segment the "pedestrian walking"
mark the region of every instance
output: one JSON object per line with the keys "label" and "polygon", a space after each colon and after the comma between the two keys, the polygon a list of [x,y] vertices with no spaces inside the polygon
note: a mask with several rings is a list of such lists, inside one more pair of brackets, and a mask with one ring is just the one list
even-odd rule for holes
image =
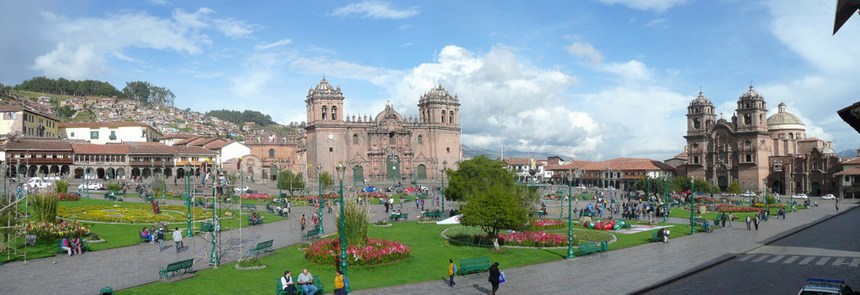
{"label": "pedestrian walking", "polygon": [[755,229],[756,230],[758,230],[760,219],[758,215],[756,215],[753,221]]}
{"label": "pedestrian walking", "polygon": [[734,217],[733,213],[729,213],[728,222],[730,228],[733,228],[733,221]]}
{"label": "pedestrian walking", "polygon": [[449,259],[448,273],[449,275],[449,281],[448,283],[449,287],[453,287],[457,284],[454,281],[454,275],[455,275],[457,271],[457,267],[454,263],[452,259]]}
{"label": "pedestrian walking", "polygon": [[158,242],[159,246],[159,251],[160,253],[163,249],[163,245],[165,237],[164,238],[164,233],[163,229],[159,227],[157,230],[156,237],[156,241]]}
{"label": "pedestrian walking", "polygon": [[838,207],[839,200],[837,199],[839,198],[835,199],[835,208],[838,213],[839,210],[839,205]]}
{"label": "pedestrian walking", "polygon": [[751,220],[750,216],[747,215],[745,220],[746,226],[749,232],[751,229]]}
{"label": "pedestrian walking", "polygon": [[306,227],[306,217],[304,213],[303,213],[300,219],[300,223],[301,231],[304,231]]}
{"label": "pedestrian walking", "polygon": [[491,266],[489,270],[489,279],[488,279],[491,284],[492,288],[491,295],[495,295],[499,288],[501,273],[498,267],[499,263],[498,262],[494,262]]}
{"label": "pedestrian walking", "polygon": [[182,232],[177,228],[179,227],[175,227],[175,230],[172,235],[173,239],[175,243],[176,248],[176,252],[179,253],[181,248],[183,247],[182,242]]}

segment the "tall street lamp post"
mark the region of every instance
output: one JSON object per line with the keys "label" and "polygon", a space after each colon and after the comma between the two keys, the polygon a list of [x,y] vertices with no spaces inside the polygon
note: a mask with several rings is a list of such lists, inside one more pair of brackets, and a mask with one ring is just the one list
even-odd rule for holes
{"label": "tall street lamp post", "polygon": [[690,217],[691,235],[693,235],[696,233],[695,228],[694,215],[695,191],[694,184],[694,180],[692,177],[690,180],[691,186],[690,205],[690,209],[691,213]]}
{"label": "tall street lamp post", "polygon": [[317,204],[319,208],[318,213],[319,226],[318,227],[319,234],[322,235],[324,232],[323,227],[324,229],[323,222],[323,215],[322,192],[322,166],[318,164],[317,168],[318,174],[318,185],[319,193],[318,197]]}
{"label": "tall street lamp post", "polygon": [[669,211],[668,204],[668,188],[667,175],[664,174],[663,180],[664,184],[664,197],[663,208],[664,206],[663,215],[663,223],[666,223]]}
{"label": "tall street lamp post", "polygon": [[769,217],[770,214],[769,209],[769,203],[767,191],[767,178],[763,178],[765,198],[766,211]]}
{"label": "tall street lamp post", "polygon": [[534,159],[530,159],[530,166],[528,172],[530,176],[529,181],[527,186],[529,197],[531,196],[531,188],[530,190],[531,185],[534,180],[534,177],[537,171],[536,169],[536,165]]}
{"label": "tall street lamp post", "polygon": [[336,168],[338,176],[339,182],[339,190],[340,224],[339,235],[340,239],[341,249],[340,257],[341,263],[340,267],[344,276],[348,275],[347,274],[347,244],[345,222],[345,207],[343,191],[343,179],[345,172],[345,167],[341,161]]}
{"label": "tall street lamp post", "polygon": [[568,193],[568,246],[567,259],[572,259],[575,257],[573,249],[573,243],[574,239],[573,235],[572,218],[572,198],[573,200],[572,191],[572,183],[574,176],[572,173],[569,173],[567,177],[569,190]]}
{"label": "tall street lamp post", "polygon": [[440,171],[442,175],[441,174],[442,185],[440,189],[442,196],[441,204],[442,210],[442,216],[444,216],[445,208],[445,198],[446,200],[445,191],[445,173],[447,169],[447,160],[444,160],[442,164],[442,168]]}

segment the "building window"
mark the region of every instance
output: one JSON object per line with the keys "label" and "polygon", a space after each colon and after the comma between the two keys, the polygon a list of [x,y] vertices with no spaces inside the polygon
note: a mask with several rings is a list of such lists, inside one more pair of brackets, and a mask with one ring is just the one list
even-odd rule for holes
{"label": "building window", "polygon": [[422,135],[418,135],[417,138],[417,144],[421,145],[422,143],[423,145],[423,137]]}
{"label": "building window", "polygon": [[90,134],[90,139],[99,139],[99,131],[91,131]]}
{"label": "building window", "polygon": [[327,106],[322,106],[322,120],[326,120],[327,116],[327,110],[328,110]]}
{"label": "building window", "polygon": [[441,123],[445,123],[446,112],[447,111],[443,110],[441,112]]}
{"label": "building window", "polygon": [[353,137],[353,144],[358,144],[359,142],[359,138],[357,134],[354,134]]}
{"label": "building window", "polygon": [[333,152],[333,147],[329,147],[329,152]]}
{"label": "building window", "polygon": [[752,162],[752,155],[750,154],[746,154],[746,162]]}
{"label": "building window", "polygon": [[73,138],[75,137],[75,133],[74,132],[70,132],[70,137]]}
{"label": "building window", "polygon": [[448,122],[452,124],[453,124],[453,116],[454,112],[452,111],[450,112],[449,113],[449,120]]}
{"label": "building window", "polygon": [[450,147],[447,147],[446,150],[447,153],[450,153]]}
{"label": "building window", "polygon": [[275,156],[275,150],[273,149],[269,149],[268,154],[269,154],[269,158],[274,158]]}
{"label": "building window", "polygon": [[389,133],[389,143],[390,145],[394,145],[396,142],[395,137],[395,133],[391,132],[393,133]]}
{"label": "building window", "polygon": [[744,124],[746,125],[750,125],[751,123],[751,115],[749,114],[745,114],[744,117]]}
{"label": "building window", "polygon": [[332,106],[331,113],[331,119],[333,120],[337,120],[337,108],[336,106]]}
{"label": "building window", "polygon": [[695,155],[693,163],[695,164],[699,164],[699,158],[700,157],[696,156]]}
{"label": "building window", "polygon": [[693,119],[693,129],[699,129],[700,127],[700,120],[698,118],[694,118],[696,119]]}

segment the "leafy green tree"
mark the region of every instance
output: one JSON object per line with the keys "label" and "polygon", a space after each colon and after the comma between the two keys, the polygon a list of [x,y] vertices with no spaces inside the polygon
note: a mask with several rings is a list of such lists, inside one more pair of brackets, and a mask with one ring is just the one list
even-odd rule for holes
{"label": "leafy green tree", "polygon": [[322,187],[322,191],[326,191],[334,185],[332,184],[334,184],[332,175],[327,171],[323,171],[321,175],[320,176],[320,180]]}
{"label": "leafy green tree", "polygon": [[305,183],[304,178],[302,173],[293,173],[293,171],[287,170],[282,170],[279,177],[278,184],[278,188],[283,190],[287,190],[290,196],[293,196],[295,191],[302,191],[305,187]]}
{"label": "leafy green tree", "polygon": [[743,193],[743,191],[740,184],[737,182],[731,182],[729,186],[727,187],[726,192],[726,193],[733,194],[739,194]]}
{"label": "leafy green tree", "polygon": [[64,180],[59,180],[55,182],[55,192],[60,193],[67,193],[68,191],[68,182]]}
{"label": "leafy green tree", "polygon": [[58,202],[56,197],[51,194],[39,194],[35,195],[30,195],[29,206],[33,209],[36,221],[48,222],[52,223],[55,222],[57,213],[57,206]]}
{"label": "leafy green tree", "polygon": [[496,250],[498,250],[498,234],[501,230],[510,229],[518,229],[525,225],[528,220],[528,212],[537,201],[539,195],[531,192],[516,184],[514,173],[506,169],[503,162],[489,159],[485,156],[479,156],[472,159],[460,162],[457,170],[447,170],[450,180],[450,186],[445,190],[447,199],[455,200],[461,202],[461,211],[463,215],[460,222],[466,226],[476,226],[482,228],[493,241]]}
{"label": "leafy green tree", "polygon": [[74,116],[76,112],[72,107],[68,106],[64,106],[57,108],[57,113],[60,118],[66,119],[70,118]]}

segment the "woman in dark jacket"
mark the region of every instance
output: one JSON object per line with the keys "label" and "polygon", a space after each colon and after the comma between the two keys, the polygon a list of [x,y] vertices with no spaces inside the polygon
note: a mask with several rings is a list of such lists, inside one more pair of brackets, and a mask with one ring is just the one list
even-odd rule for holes
{"label": "woman in dark jacket", "polygon": [[499,289],[500,280],[500,276],[501,274],[499,268],[498,269],[499,264],[498,262],[494,262],[491,266],[489,270],[489,282],[490,282],[492,286],[492,290],[491,295],[495,295],[497,290]]}

